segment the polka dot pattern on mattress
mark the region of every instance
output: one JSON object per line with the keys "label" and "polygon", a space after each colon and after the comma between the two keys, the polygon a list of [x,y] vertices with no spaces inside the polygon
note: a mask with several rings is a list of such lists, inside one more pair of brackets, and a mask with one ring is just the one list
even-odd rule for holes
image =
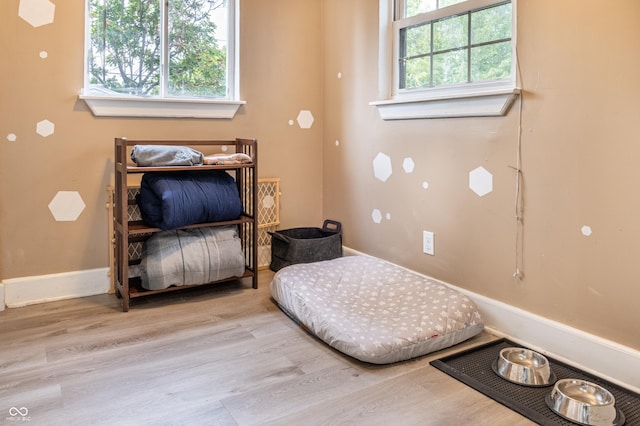
{"label": "polka dot pattern on mattress", "polygon": [[474,302],[465,295],[441,283],[379,259],[365,256],[347,256],[330,261],[293,265],[278,271],[271,284],[272,295],[282,309],[311,332],[334,348],[363,361],[382,364],[408,359],[450,346],[472,337],[483,329],[482,319]]}

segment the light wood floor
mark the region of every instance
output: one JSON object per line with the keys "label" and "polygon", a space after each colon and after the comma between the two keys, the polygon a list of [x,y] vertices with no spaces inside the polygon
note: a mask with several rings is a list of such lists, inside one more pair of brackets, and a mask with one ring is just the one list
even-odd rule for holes
{"label": "light wood floor", "polygon": [[[300,329],[274,305],[268,294],[272,271],[260,272],[259,290],[251,289],[249,283],[235,283],[135,300],[129,313],[122,313],[115,295],[103,295],[0,311],[0,424],[57,425],[331,425],[352,424],[375,425],[532,425],[528,420],[430,366],[428,361],[452,352],[448,350],[410,361],[388,366],[372,366],[355,361],[333,350]],[[454,350],[486,342],[494,337],[484,333]]]}

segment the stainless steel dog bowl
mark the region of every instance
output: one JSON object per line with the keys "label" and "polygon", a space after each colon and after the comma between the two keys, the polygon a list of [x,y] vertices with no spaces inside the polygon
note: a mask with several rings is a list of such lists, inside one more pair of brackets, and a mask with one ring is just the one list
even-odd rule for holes
{"label": "stainless steel dog bowl", "polygon": [[557,381],[551,393],[546,398],[547,405],[556,413],[567,420],[584,425],[593,426],[618,426],[624,423],[624,416],[616,409],[614,396],[606,389],[596,384],[580,379],[563,379]]}
{"label": "stainless steel dog bowl", "polygon": [[525,348],[515,347],[509,347],[501,350],[498,359],[494,361],[493,366],[494,372],[503,378],[511,382],[527,386],[549,386],[554,383],[556,379],[551,369],[547,358],[536,352]]}

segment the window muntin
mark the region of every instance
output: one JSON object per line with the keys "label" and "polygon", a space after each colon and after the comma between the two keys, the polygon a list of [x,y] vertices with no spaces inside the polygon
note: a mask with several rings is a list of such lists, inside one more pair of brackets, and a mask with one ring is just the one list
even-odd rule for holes
{"label": "window muntin", "polygon": [[235,95],[234,84],[235,45],[234,0],[87,0],[88,10],[88,27],[87,54],[84,95],[90,96],[195,99],[233,99]]}
{"label": "window muntin", "polygon": [[[509,79],[512,73],[512,6],[510,1],[502,2],[482,2],[491,4],[472,9],[464,9],[464,0],[434,0],[428,1],[408,0],[404,1],[398,0],[400,19],[396,21],[397,75],[396,92],[412,91],[444,86]],[[447,6],[457,4],[451,14],[447,14]],[[472,5],[478,2],[468,1]]]}

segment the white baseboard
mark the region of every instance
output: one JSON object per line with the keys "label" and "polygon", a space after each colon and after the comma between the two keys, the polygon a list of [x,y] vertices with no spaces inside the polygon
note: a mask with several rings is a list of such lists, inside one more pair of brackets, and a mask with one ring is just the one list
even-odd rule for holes
{"label": "white baseboard", "polygon": [[640,352],[614,342],[512,306],[462,289],[458,289],[474,300],[482,313],[487,331],[498,336],[507,338],[567,364],[572,365],[634,391],[640,394]]}
{"label": "white baseboard", "polygon": [[[563,362],[577,367],[638,393],[640,393],[640,352],[630,348],[504,303],[446,283],[449,286],[467,295],[475,301],[484,319],[487,331],[498,336],[506,338]],[[99,269],[3,280],[0,284],[0,311],[6,306],[11,308],[52,301],[107,293],[110,288],[109,267]],[[344,246],[344,255],[367,255]]]}
{"label": "white baseboard", "polygon": [[[579,368],[640,394],[640,352],[630,348],[549,319],[534,314],[504,303],[446,283],[449,286],[469,296],[477,304],[485,322],[485,328],[489,333],[509,339],[562,362]],[[345,255],[368,255],[345,247],[343,250]]]}
{"label": "white baseboard", "polygon": [[[52,301],[107,293],[110,288],[109,268],[95,269],[37,276],[16,278],[3,280],[0,284],[4,289],[4,306],[11,308]],[[0,297],[3,293],[0,289]]]}

